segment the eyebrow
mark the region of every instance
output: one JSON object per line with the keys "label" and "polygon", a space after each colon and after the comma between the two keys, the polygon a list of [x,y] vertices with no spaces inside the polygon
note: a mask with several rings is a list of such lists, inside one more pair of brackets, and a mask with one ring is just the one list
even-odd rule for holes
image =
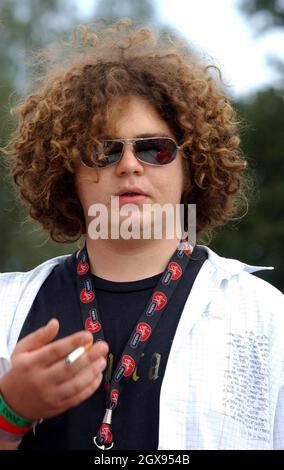
{"label": "eyebrow", "polygon": [[[170,135],[164,132],[157,132],[153,133],[145,133],[137,134],[132,137],[132,139],[145,138],[149,138],[154,137],[152,138],[159,137],[163,137],[172,138]],[[106,135],[102,137],[102,140],[113,140],[121,138],[119,137],[115,137]]]}
{"label": "eyebrow", "polygon": [[167,134],[163,132],[156,132],[154,133],[144,133],[135,135],[134,138],[140,138],[157,137],[169,137],[170,139],[170,135]]}

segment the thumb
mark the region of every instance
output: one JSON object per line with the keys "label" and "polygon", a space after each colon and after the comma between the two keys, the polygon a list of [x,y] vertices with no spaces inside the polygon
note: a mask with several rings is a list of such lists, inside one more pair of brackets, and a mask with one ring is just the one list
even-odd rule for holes
{"label": "thumb", "polygon": [[59,324],[58,320],[54,318],[49,321],[46,325],[38,329],[32,333],[28,335],[19,341],[14,351],[13,355],[25,352],[29,352],[38,349],[49,342],[56,337],[59,329]]}

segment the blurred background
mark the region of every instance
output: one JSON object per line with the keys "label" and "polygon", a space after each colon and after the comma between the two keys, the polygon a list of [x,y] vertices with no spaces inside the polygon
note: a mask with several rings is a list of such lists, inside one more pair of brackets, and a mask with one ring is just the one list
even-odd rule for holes
{"label": "blurred background", "polygon": [[[239,222],[230,223],[226,227],[217,230],[210,246],[223,256],[236,258],[251,264],[276,267],[274,271],[264,271],[257,275],[273,284],[284,292],[284,265],[283,261],[284,225],[284,152],[283,148],[284,118],[284,0],[87,0],[0,0],[0,146],[5,146],[14,127],[9,109],[23,93],[28,91],[32,73],[27,66],[31,52],[51,44],[59,38],[68,37],[75,24],[91,22],[100,18],[110,21],[123,17],[130,17],[148,25],[156,31],[170,31],[184,38],[202,55],[209,56],[221,68],[226,86],[226,92],[237,110],[239,117],[244,123],[241,133],[242,149],[254,171],[257,185],[246,217]],[[28,270],[50,257],[74,251],[78,245],[57,244],[48,240],[48,236],[35,224],[28,219],[26,211],[16,202],[13,190],[8,183],[3,158],[0,156],[0,223],[0,272]]]}

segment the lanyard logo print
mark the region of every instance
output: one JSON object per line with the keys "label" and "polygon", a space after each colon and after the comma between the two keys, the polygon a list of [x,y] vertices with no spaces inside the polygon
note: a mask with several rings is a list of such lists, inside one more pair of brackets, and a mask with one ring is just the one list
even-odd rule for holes
{"label": "lanyard logo print", "polygon": [[134,334],[130,342],[130,347],[134,348],[138,347],[139,341],[143,342],[148,340],[149,336],[151,335],[152,329],[150,325],[144,322],[140,322],[137,326]]}
{"label": "lanyard logo print", "polygon": [[119,382],[122,378],[123,376],[126,377],[131,377],[135,369],[136,365],[135,361],[133,357],[129,355],[124,355],[121,360],[121,365],[117,372],[115,374],[114,378],[115,382]]}
{"label": "lanyard logo print", "polygon": [[[169,261],[164,272],[158,282],[153,294],[152,294],[146,307],[135,326],[125,347],[111,379],[108,375],[108,366],[104,374],[104,386],[106,393],[106,411],[99,430],[93,440],[95,445],[102,450],[108,450],[112,448],[114,444],[113,439],[113,434],[111,430],[112,414],[118,405],[120,395],[132,376],[139,363],[142,354],[146,346],[150,340],[157,325],[160,319],[164,313],[170,315],[168,307],[168,303],[185,271],[188,262],[193,249],[187,240],[182,240]],[[77,253],[77,281],[78,293],[83,323],[85,329],[93,333],[94,342],[104,339],[104,334],[99,312],[98,304],[90,276],[90,265],[86,246]]]}
{"label": "lanyard logo print", "polygon": [[171,280],[177,280],[182,274],[182,269],[180,265],[178,263],[174,262],[170,262],[168,266],[168,270],[167,271],[163,277],[162,281],[163,285],[168,285]]}
{"label": "lanyard logo print", "polygon": [[92,289],[91,281],[88,279],[87,278],[84,282],[84,287],[80,292],[80,298],[81,302],[85,303],[89,303],[93,301],[95,297],[95,295]]}
{"label": "lanyard logo print", "polygon": [[163,292],[157,291],[153,294],[152,299],[152,300],[146,312],[146,315],[149,316],[153,316],[156,311],[162,310],[165,306],[167,302],[167,297]]}

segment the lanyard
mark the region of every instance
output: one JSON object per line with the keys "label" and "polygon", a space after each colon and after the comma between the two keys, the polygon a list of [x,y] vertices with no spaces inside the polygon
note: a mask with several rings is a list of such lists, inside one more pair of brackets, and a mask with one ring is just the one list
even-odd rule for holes
{"label": "lanyard", "polygon": [[[166,267],[157,284],[152,295],[151,295],[147,305],[136,324],[124,349],[121,357],[111,378],[108,375],[108,366],[104,373],[104,387],[106,391],[106,411],[99,430],[97,434],[94,438],[95,445],[100,449],[107,450],[113,448],[113,436],[111,431],[112,415],[119,402],[119,397],[123,389],[129,382],[135,369],[138,365],[142,354],[145,348],[149,342],[156,327],[160,319],[166,310],[169,301],[185,270],[193,249],[186,239],[182,239],[179,244],[176,250],[168,262]],[[86,245],[77,253],[77,285],[81,311],[83,322],[85,329],[93,333],[94,342],[104,340],[103,328],[101,323],[96,295],[94,291],[92,283],[90,265]]]}

